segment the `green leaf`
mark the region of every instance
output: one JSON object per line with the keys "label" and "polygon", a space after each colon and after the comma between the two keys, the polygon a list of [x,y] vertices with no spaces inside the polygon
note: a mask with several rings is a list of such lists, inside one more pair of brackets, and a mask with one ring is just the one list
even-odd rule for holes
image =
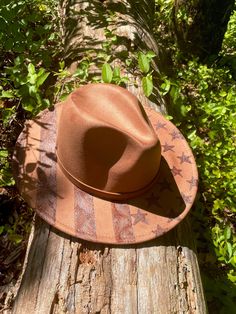
{"label": "green leaf", "polygon": [[120,79],[120,83],[125,83],[125,84],[129,82],[129,78],[127,77],[123,77]]}
{"label": "green leaf", "polygon": [[0,226],[0,236],[2,234],[4,230],[4,226]]}
{"label": "green leaf", "polygon": [[73,77],[83,77],[84,75],[84,70],[80,68],[77,68],[74,74],[73,73]]}
{"label": "green leaf", "polygon": [[232,247],[231,243],[227,242],[226,245],[227,245],[227,249],[229,257],[230,259],[232,255]]}
{"label": "green leaf", "polygon": [[7,165],[5,168],[4,166],[4,168],[0,170],[0,187],[7,186],[11,186],[15,184],[15,180],[13,179],[12,174],[10,170],[10,167],[9,169]]}
{"label": "green leaf", "polygon": [[2,111],[1,113],[3,121],[3,125],[6,126],[12,118],[13,119],[16,115],[15,106],[11,107],[13,108],[5,108],[0,111]]}
{"label": "green leaf", "polygon": [[152,51],[148,51],[146,54],[147,58],[151,59],[155,57],[157,55]]}
{"label": "green leaf", "polygon": [[161,89],[163,90],[162,94],[163,96],[167,94],[170,90],[171,86],[171,82],[169,80],[165,79],[164,83],[161,84]]}
{"label": "green leaf", "polygon": [[236,283],[236,276],[229,273],[228,274],[228,279],[233,282]]}
{"label": "green leaf", "polygon": [[115,67],[113,71],[113,78],[117,79],[120,78],[120,67]]}
{"label": "green leaf", "polygon": [[65,67],[65,61],[63,60],[64,61],[60,61],[59,64],[60,70],[63,70]]}
{"label": "green leaf", "polygon": [[36,81],[36,83],[37,87],[41,86],[45,81],[49,75],[51,73],[47,72],[42,73],[40,76],[39,75]]}
{"label": "green leaf", "polygon": [[32,113],[34,111],[35,107],[33,103],[22,103],[22,105],[23,109]]}
{"label": "green leaf", "polygon": [[28,88],[29,94],[32,96],[36,94],[37,92],[37,90],[36,85],[29,85]]}
{"label": "green leaf", "polygon": [[11,90],[5,91],[3,89],[1,96],[0,97],[3,98],[14,98],[13,90],[12,92]]}
{"label": "green leaf", "polygon": [[50,100],[48,99],[43,99],[42,102],[43,107],[46,108],[50,106]]}
{"label": "green leaf", "polygon": [[23,238],[21,235],[16,234],[12,233],[13,234],[9,234],[9,239],[15,243],[16,244],[18,244],[22,242]]}
{"label": "green leaf", "polygon": [[151,75],[147,75],[146,77],[143,77],[142,81],[142,85],[144,93],[148,98],[151,94],[153,90],[153,86],[152,77]]}
{"label": "green leaf", "polygon": [[29,77],[28,81],[30,84],[35,85],[36,83],[37,78],[37,74],[32,74],[27,76]]}
{"label": "green leaf", "polygon": [[110,83],[112,80],[113,76],[113,72],[110,65],[108,63],[104,63],[102,69],[102,80],[106,83]]}
{"label": "green leaf", "polygon": [[35,67],[31,62],[28,66],[28,73],[31,75],[35,74]]}
{"label": "green leaf", "polygon": [[8,156],[8,151],[6,150],[0,150],[0,158],[7,158]]}
{"label": "green leaf", "polygon": [[148,59],[146,55],[142,53],[139,53],[138,62],[139,67],[141,71],[141,72],[145,73],[149,73],[148,72],[150,68],[150,59]]}
{"label": "green leaf", "polygon": [[132,59],[125,59],[125,64],[129,67],[131,65],[132,61]]}
{"label": "green leaf", "polygon": [[224,236],[226,240],[229,240],[231,236],[231,230],[230,226],[227,226],[224,230]]}

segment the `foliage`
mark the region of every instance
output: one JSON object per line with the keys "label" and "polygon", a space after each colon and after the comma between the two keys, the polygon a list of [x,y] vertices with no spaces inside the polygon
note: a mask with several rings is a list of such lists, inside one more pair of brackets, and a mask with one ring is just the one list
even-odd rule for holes
{"label": "foliage", "polygon": [[18,102],[28,112],[33,115],[37,114],[41,110],[49,106],[49,95],[53,96],[50,90],[50,84],[48,90],[44,82],[47,80],[59,50],[57,42],[59,34],[55,31],[56,19],[53,9],[55,5],[54,2],[45,0],[41,1],[36,0],[32,1],[27,0],[21,1],[13,0],[9,1],[3,0],[0,6],[0,26],[1,30],[0,37],[0,51],[2,56],[2,60],[0,66],[3,71],[0,77],[0,97],[3,101],[6,100],[7,104],[2,110],[3,122],[5,125],[11,118],[11,112],[8,107],[13,108],[12,114],[14,115],[14,105]]}
{"label": "foliage", "polygon": [[195,61],[191,61],[179,71],[177,79],[171,86],[169,92],[172,97],[174,105],[172,115],[178,119],[182,129],[186,134],[195,153],[197,160],[201,181],[200,190],[202,197],[197,201],[202,203],[208,213],[211,226],[212,239],[218,259],[226,265],[231,265],[232,270],[229,274],[229,278],[234,282],[236,281],[236,237],[234,227],[234,222],[236,211],[236,205],[234,193],[236,189],[236,152],[235,148],[236,126],[236,83],[233,81],[229,72],[224,69],[210,68],[205,65],[200,65]]}
{"label": "foliage", "polygon": [[[198,247],[199,253],[205,252],[207,268],[204,272],[206,278],[204,282],[209,305],[216,311],[220,313],[234,313],[236,301],[235,287],[236,281],[236,232],[235,228],[236,214],[236,202],[235,198],[236,184],[236,101],[236,81],[235,52],[236,12],[232,15],[225,37],[221,54],[216,60],[215,56],[212,64],[202,64],[197,60],[185,60],[176,46],[169,28],[171,21],[173,1],[156,0],[157,7],[155,36],[161,37],[161,31],[166,31],[162,44],[166,47],[171,47],[169,51],[176,71],[171,77],[163,76],[161,86],[162,94],[167,96],[172,100],[169,112],[173,119],[188,139],[196,158],[200,178],[199,191],[194,210],[194,224],[198,240]],[[228,279],[228,286],[224,278],[225,273]],[[218,304],[215,308],[212,303]],[[218,261],[216,265],[215,255]],[[204,261],[201,266],[204,268]]]}
{"label": "foliage", "polygon": [[[141,52],[135,53],[131,51],[127,52],[128,54],[125,59],[116,58],[112,58],[114,47],[117,43],[117,37],[110,29],[106,28],[104,31],[106,38],[102,45],[103,50],[98,52],[92,49],[85,52],[82,59],[78,63],[77,68],[74,73],[71,73],[65,69],[65,61],[59,62],[60,67],[58,72],[53,74],[57,77],[56,88],[56,95],[62,100],[75,88],[87,83],[99,83],[97,82],[112,83],[118,85],[124,85],[130,83],[130,79],[124,74],[125,70],[121,71],[121,67],[137,73],[141,78],[144,94],[148,97],[152,94],[153,88],[153,79],[152,75],[153,71],[151,65],[152,59],[156,56],[153,51]],[[95,64],[101,72],[101,76],[96,76],[94,73],[94,68]],[[117,59],[122,66],[115,66]],[[135,84],[137,82],[131,82]]]}
{"label": "foliage", "polygon": [[[37,71],[33,63],[23,64],[23,56],[19,56],[14,59],[14,63],[12,66],[6,67],[4,75],[1,80],[2,85],[0,87],[1,93],[0,98],[5,99],[19,99],[24,110],[29,112],[34,115],[49,106],[49,99],[43,98],[41,87],[49,76],[49,73],[45,69],[40,67]],[[15,84],[9,89],[9,82]],[[3,121],[4,125],[7,123],[6,118]],[[8,119],[10,118],[8,115]]]}
{"label": "foliage", "polygon": [[[0,66],[1,71],[0,76],[0,105],[1,139],[0,162],[1,166],[0,175],[0,187],[11,187],[15,184],[11,171],[11,157],[14,143],[18,134],[18,130],[26,117],[30,118],[49,106],[54,97],[53,74],[60,52],[59,41],[58,22],[58,18],[56,9],[57,1],[47,0],[1,0],[0,9],[0,51],[1,55]],[[26,228],[27,222],[23,222],[18,219],[15,223],[0,224],[0,233],[16,244],[21,242],[22,238],[20,230]]]}
{"label": "foliage", "polygon": [[0,7],[0,24],[1,28],[0,39],[0,48],[2,53],[7,54],[11,57],[15,54],[23,54],[30,59],[33,58],[37,62],[44,62],[48,67],[50,64],[52,59],[47,49],[50,45],[54,45],[54,40],[57,39],[57,34],[54,30],[53,22],[55,22],[54,9],[56,1],[51,1],[45,0],[41,1],[37,0],[32,1],[28,0],[17,1],[15,0],[2,0]]}
{"label": "foliage", "polygon": [[228,24],[227,32],[225,34],[223,42],[222,49],[221,53],[225,55],[226,54],[235,55],[236,47],[236,11],[235,9],[233,13],[231,16],[230,20]]}
{"label": "foliage", "polygon": [[[10,169],[9,159],[8,152],[6,149],[1,149],[0,152],[0,187],[7,186],[11,186],[15,184],[15,182],[12,176]],[[0,227],[1,229],[1,225]]]}

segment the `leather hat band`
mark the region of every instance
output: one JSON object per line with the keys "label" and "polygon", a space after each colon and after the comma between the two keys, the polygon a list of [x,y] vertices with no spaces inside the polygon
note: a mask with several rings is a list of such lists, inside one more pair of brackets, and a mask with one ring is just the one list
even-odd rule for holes
{"label": "leather hat band", "polygon": [[147,191],[153,186],[156,181],[157,180],[159,171],[157,173],[153,180],[147,185],[143,188],[135,191],[124,193],[125,192],[120,193],[110,192],[103,190],[98,189],[84,183],[76,178],[70,173],[65,169],[57,154],[57,160],[60,167],[66,177],[76,186],[82,190],[94,196],[108,200],[119,200],[117,201],[131,199],[137,197],[141,195]]}

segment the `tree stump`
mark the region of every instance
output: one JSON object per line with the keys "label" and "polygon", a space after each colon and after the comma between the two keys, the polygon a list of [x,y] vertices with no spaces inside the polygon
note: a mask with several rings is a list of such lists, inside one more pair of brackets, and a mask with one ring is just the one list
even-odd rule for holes
{"label": "tree stump", "polygon": [[[20,286],[14,302],[12,314],[57,313],[141,313],[207,313],[195,248],[191,224],[188,218],[167,234],[152,241],[135,245],[116,246],[92,243],[70,237],[54,229],[37,217],[31,233],[24,269]],[[76,1],[72,0],[62,2],[62,7],[65,12],[65,59],[72,70],[85,50],[100,46],[104,39],[104,18],[111,7],[116,13],[116,33],[131,46],[141,42],[142,46],[155,51],[159,61],[160,52],[151,31],[154,1],[97,1]],[[141,88],[129,85],[129,89],[138,96],[142,103],[147,103],[152,106],[156,106],[145,98]],[[156,102],[160,111],[165,109],[166,103],[155,88]],[[135,83],[140,82],[134,76]],[[157,74],[160,69],[156,66]],[[131,78],[133,73],[128,73]]]}

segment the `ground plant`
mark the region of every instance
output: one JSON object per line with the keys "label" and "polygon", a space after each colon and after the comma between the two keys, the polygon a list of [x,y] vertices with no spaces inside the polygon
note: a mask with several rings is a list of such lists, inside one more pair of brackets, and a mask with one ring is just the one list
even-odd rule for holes
{"label": "ground plant", "polygon": [[[169,31],[171,22],[173,1],[156,0],[156,17],[154,30],[157,41],[162,39],[162,45],[168,50],[175,72],[170,75],[163,74],[159,79],[162,96],[170,98],[169,117],[181,130],[188,139],[196,158],[200,179],[198,195],[192,212],[194,228],[196,232],[198,253],[203,276],[207,300],[212,313],[236,313],[236,202],[235,198],[236,184],[236,52],[236,11],[231,17],[220,54],[202,64],[195,58],[184,59]],[[108,14],[105,32],[106,39],[100,52],[91,50],[86,52],[78,63],[77,69],[72,73],[67,70],[61,52],[60,16],[57,7],[58,2],[54,0],[1,0],[0,9],[0,50],[2,57],[0,61],[0,118],[1,122],[0,177],[1,204],[0,219],[0,246],[6,254],[9,245],[14,249],[26,241],[32,215],[16,192],[10,165],[15,141],[24,124],[25,118],[31,118],[44,109],[49,107],[57,100],[63,100],[74,88],[89,82],[99,82],[112,83],[124,86],[129,83],[129,78],[112,59],[112,50],[118,39],[108,26],[109,22],[114,16],[114,11]],[[130,51],[120,62],[140,75],[142,87],[147,98],[152,95],[155,73],[152,67],[152,59],[157,56],[151,51]],[[0,269],[0,273],[4,272],[6,278],[8,273],[7,269]],[[14,277],[8,275],[6,282]],[[94,74],[94,65],[99,68]],[[0,267],[3,260],[0,255]],[[8,212],[4,209],[12,207]]]}
{"label": "ground plant", "polygon": [[236,11],[232,14],[220,54],[202,62],[195,58],[185,58],[174,42],[168,30],[171,24],[172,12],[172,1],[157,0],[156,23],[157,21],[156,33],[159,38],[164,30],[166,35],[163,39],[163,44],[170,48],[170,52],[175,69],[174,76],[163,76],[162,93],[170,96],[172,104],[169,113],[188,139],[196,158],[200,178],[199,191],[193,212],[195,228],[198,242],[197,243],[200,259],[209,309],[213,313],[234,313],[236,309],[236,204],[235,196],[236,186],[235,176],[236,172],[235,164],[236,160],[236,105],[235,101],[236,85],[236,60],[235,52],[236,18]]}

